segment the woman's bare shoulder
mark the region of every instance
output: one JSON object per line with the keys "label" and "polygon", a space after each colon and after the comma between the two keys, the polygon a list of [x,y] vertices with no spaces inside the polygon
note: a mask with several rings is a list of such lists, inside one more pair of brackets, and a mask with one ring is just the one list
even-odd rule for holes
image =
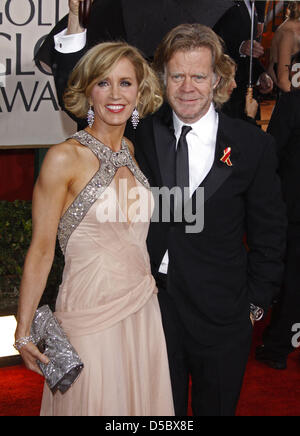
{"label": "woman's bare shoulder", "polygon": [[296,38],[295,32],[291,29],[287,28],[282,31],[281,36],[278,42],[279,53],[282,55],[287,53],[289,54],[293,52],[295,44]]}
{"label": "woman's bare shoulder", "polygon": [[80,158],[80,154],[82,153],[82,149],[86,148],[73,139],[69,139],[65,141],[55,145],[51,146],[47,153],[46,157],[53,162],[59,164],[63,164],[67,163],[70,164]]}
{"label": "woman's bare shoulder", "polygon": [[295,24],[291,22],[287,22],[282,24],[275,33],[276,34],[277,34],[278,39],[287,38],[293,39],[296,35],[296,31]]}
{"label": "woman's bare shoulder", "polygon": [[71,139],[51,146],[46,154],[41,170],[40,176],[43,178],[43,176],[47,178],[52,176],[50,174],[55,174],[58,179],[65,178],[69,179],[73,176],[80,161],[80,157],[82,152],[81,148],[82,146],[75,141]]}

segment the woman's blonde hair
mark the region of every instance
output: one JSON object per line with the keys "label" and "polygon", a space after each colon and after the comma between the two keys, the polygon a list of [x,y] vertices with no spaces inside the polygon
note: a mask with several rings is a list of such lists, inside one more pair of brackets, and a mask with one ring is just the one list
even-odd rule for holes
{"label": "woman's blonde hair", "polygon": [[[226,75],[223,75],[220,79],[219,86],[221,89],[228,90],[232,82],[235,78],[237,68],[237,64],[236,63],[229,55],[225,54],[224,55],[226,66],[223,67],[227,69],[226,70]],[[227,93],[227,97],[226,100],[222,102],[221,101],[215,105],[219,108],[231,97]]]}
{"label": "woman's blonde hair", "polygon": [[300,18],[300,11],[299,4],[300,6],[300,1],[297,1],[293,0],[295,1],[290,1],[288,4],[288,14],[287,14],[290,19],[295,20],[296,20]]}
{"label": "woman's blonde hair", "polygon": [[228,56],[224,54],[223,41],[213,30],[206,26],[197,23],[195,24],[182,24],[171,30],[166,36],[158,47],[155,54],[153,65],[161,81],[163,88],[166,82],[166,66],[176,52],[181,51],[188,51],[197,49],[201,47],[206,47],[211,50],[213,62],[213,68],[214,74],[221,79],[214,90],[213,101],[218,108],[230,98],[227,91],[228,85],[232,79],[232,65],[231,60]]}
{"label": "woman's blonde hair", "polygon": [[78,118],[85,118],[89,108],[89,99],[92,89],[96,83],[107,78],[114,67],[121,59],[126,58],[131,62],[135,70],[138,84],[139,101],[137,108],[141,118],[158,110],[163,101],[162,93],[160,87],[159,82],[154,72],[149,65],[138,49],[123,42],[105,42],[97,45],[88,51],[77,64],[70,76],[64,98],[65,109],[73,114]]}

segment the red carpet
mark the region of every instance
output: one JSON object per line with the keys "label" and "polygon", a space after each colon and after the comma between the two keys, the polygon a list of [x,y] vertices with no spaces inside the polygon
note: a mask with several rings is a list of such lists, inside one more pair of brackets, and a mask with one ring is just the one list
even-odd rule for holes
{"label": "red carpet", "polygon": [[[255,329],[252,352],[250,356],[243,387],[237,412],[237,416],[300,416],[300,349],[290,356],[288,362],[288,369],[285,371],[279,371],[273,370],[255,361],[254,357],[254,352],[255,346],[259,343],[263,326],[258,324]],[[38,375],[27,370],[22,366],[10,367],[0,369],[0,416],[38,416],[40,407],[43,385],[43,379]]]}
{"label": "red carpet", "polygon": [[246,372],[242,391],[237,411],[237,416],[300,416],[300,351],[299,349],[290,355],[288,361],[288,369],[284,371],[274,370],[258,362],[254,358],[254,351],[258,343],[261,344],[260,337],[261,339],[262,326],[257,325],[254,336],[253,345]]}
{"label": "red carpet", "polygon": [[9,367],[0,369],[0,416],[37,416],[39,415],[43,384],[43,379],[39,375],[27,370],[22,364],[21,366]]}

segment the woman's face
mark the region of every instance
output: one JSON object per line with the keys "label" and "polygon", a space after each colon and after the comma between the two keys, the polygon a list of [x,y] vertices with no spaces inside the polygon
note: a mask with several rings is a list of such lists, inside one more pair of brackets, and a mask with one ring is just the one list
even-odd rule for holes
{"label": "woman's face", "polygon": [[232,70],[232,79],[228,87],[228,94],[230,98],[232,94],[235,88],[236,90],[237,86],[235,79],[236,69],[233,65]]}
{"label": "woman's face", "polygon": [[103,124],[111,126],[120,126],[125,125],[127,121],[131,116],[133,111],[137,105],[138,101],[138,89],[139,87],[134,67],[130,60],[126,58],[122,58],[115,66],[110,73],[108,77],[98,82],[92,89],[90,97],[90,104],[94,107],[95,117],[95,126]]}

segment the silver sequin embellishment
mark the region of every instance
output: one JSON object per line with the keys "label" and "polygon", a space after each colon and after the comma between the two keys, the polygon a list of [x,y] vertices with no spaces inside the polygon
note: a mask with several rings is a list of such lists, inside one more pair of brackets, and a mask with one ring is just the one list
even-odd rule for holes
{"label": "silver sequin embellishment", "polygon": [[138,181],[148,189],[151,189],[148,180],[137,166],[131,156],[125,139],[123,138],[120,152],[114,152],[94,137],[85,131],[81,131],[74,134],[71,138],[86,146],[97,156],[100,161],[100,166],[99,170],[77,197],[61,218],[58,229],[58,237],[61,249],[65,255],[67,244],[71,235],[83,219],[91,207],[111,183],[116,173],[117,169],[124,166],[128,167]]}

